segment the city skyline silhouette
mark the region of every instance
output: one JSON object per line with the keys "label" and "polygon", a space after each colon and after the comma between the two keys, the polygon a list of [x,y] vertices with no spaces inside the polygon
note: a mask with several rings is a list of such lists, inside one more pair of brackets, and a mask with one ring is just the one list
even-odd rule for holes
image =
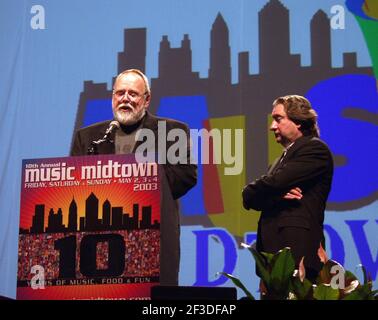
{"label": "city skyline silhouette", "polygon": [[63,218],[64,214],[60,206],[55,213],[54,208],[50,208],[47,218],[47,225],[45,222],[45,204],[40,203],[35,205],[35,209],[30,228],[26,229],[20,228],[20,234],[33,234],[46,233],[69,232],[99,231],[120,230],[151,229],[158,229],[160,225],[159,221],[155,220],[152,223],[152,205],[141,206],[137,203],[133,203],[132,208],[132,214],[125,212],[121,206],[112,206],[110,201],[107,198],[102,204],[102,219],[99,218],[99,200],[92,191],[85,201],[85,207],[83,216],[78,214],[78,207],[74,196],[69,206],[68,213],[68,222],[66,226],[63,222]]}
{"label": "city skyline silhouette", "polygon": [[[194,72],[192,66],[192,55],[190,34],[184,34],[180,47],[172,48],[167,35],[162,35],[158,57],[158,77],[150,79],[152,98],[149,109],[153,114],[157,113],[163,99],[167,97],[185,97],[204,96],[206,100],[208,119],[245,116],[245,163],[246,183],[255,179],[264,174],[269,163],[269,155],[268,118],[271,112],[273,102],[277,97],[289,94],[297,94],[305,96],[308,91],[322,81],[346,74],[360,74],[373,75],[372,67],[358,67],[356,52],[344,52],[342,67],[332,67],[332,51],[330,19],[323,10],[319,10],[311,17],[310,26],[311,66],[301,66],[300,54],[291,54],[290,37],[303,30],[290,31],[290,11],[278,0],[270,0],[258,13],[258,48],[254,54],[259,56],[259,74],[250,74],[249,66],[252,59],[249,52],[238,52],[238,83],[232,83],[231,51],[228,26],[221,13],[217,15],[211,28],[209,53],[210,57],[208,78],[200,78],[199,72]],[[124,50],[117,54],[118,73],[130,68],[137,68],[144,72],[146,68],[147,28],[124,29]],[[85,125],[85,114],[90,114],[89,105],[90,101],[111,99],[112,91],[107,89],[107,82],[99,83],[89,80],[83,83],[84,90],[80,94],[74,132]],[[348,210],[348,203],[332,203],[332,210]],[[343,158],[334,154],[336,168],[343,165]],[[349,117],[358,119],[358,110],[350,110]],[[362,200],[360,206],[365,204]]]}

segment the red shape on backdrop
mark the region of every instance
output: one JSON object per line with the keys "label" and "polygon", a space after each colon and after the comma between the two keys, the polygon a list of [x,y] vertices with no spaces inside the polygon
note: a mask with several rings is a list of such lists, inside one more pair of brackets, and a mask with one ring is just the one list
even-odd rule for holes
{"label": "red shape on backdrop", "polygon": [[[224,211],[223,199],[220,184],[220,182],[217,169],[217,165],[213,163],[213,139],[209,139],[209,164],[202,164],[203,172],[203,182],[204,198],[204,202],[205,208],[208,214],[214,214],[223,213]],[[209,120],[205,120],[203,124],[205,129],[209,131],[211,129]]]}

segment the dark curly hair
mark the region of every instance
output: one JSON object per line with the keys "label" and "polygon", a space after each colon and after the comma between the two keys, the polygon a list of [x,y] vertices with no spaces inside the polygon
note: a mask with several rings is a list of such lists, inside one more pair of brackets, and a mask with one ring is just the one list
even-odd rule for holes
{"label": "dark curly hair", "polygon": [[283,105],[288,118],[296,124],[300,126],[299,130],[301,131],[304,136],[310,136],[319,137],[320,133],[317,121],[318,116],[316,112],[312,107],[310,102],[305,97],[298,95],[289,95],[277,98],[273,103],[273,107],[279,104]]}

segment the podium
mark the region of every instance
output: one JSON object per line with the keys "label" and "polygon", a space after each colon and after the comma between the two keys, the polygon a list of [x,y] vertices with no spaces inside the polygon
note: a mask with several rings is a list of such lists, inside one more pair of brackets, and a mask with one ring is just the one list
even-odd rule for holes
{"label": "podium", "polygon": [[150,288],[161,283],[169,284],[177,282],[179,263],[179,219],[176,202],[172,198],[162,167],[154,163],[137,163],[133,155],[99,155],[87,156],[23,160],[22,167],[19,245],[18,256],[17,299],[141,299],[150,298]]}

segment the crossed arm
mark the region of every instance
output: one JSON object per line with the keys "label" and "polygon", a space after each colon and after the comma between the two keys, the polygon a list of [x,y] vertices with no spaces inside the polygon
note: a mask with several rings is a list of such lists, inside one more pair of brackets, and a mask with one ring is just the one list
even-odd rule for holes
{"label": "crossed arm", "polygon": [[328,169],[330,158],[330,154],[326,146],[318,140],[312,140],[300,147],[290,159],[280,168],[272,174],[265,175],[244,187],[242,194],[243,200],[243,204],[246,209],[264,210],[272,207],[279,201],[289,201],[302,199],[303,195],[303,187],[307,182],[324,173]]}
{"label": "crossed arm", "polygon": [[287,192],[282,198],[288,200],[300,200],[303,196],[302,191],[299,187],[295,187]]}

